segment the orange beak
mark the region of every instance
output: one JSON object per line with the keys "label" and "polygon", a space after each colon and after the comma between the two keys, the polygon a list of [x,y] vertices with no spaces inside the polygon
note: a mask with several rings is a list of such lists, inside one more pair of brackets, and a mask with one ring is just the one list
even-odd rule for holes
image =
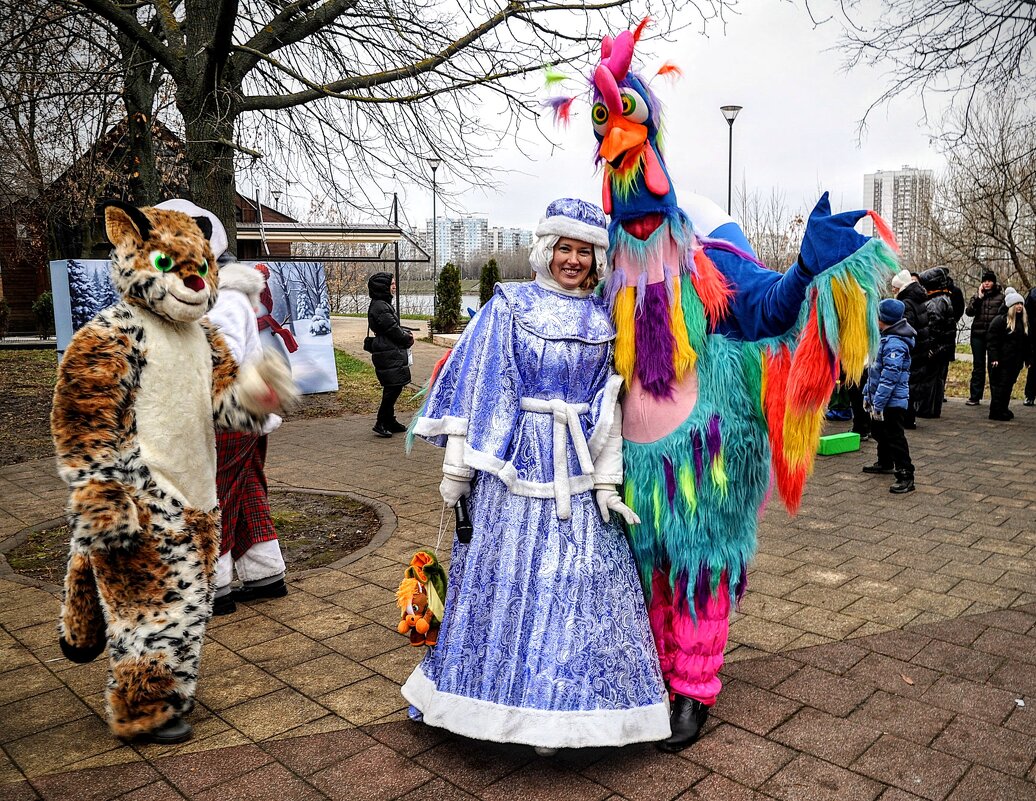
{"label": "orange beak", "polygon": [[630,122],[621,117],[613,121],[601,144],[600,155],[614,168],[618,167],[625,154],[634,148],[646,142],[648,133],[646,125]]}

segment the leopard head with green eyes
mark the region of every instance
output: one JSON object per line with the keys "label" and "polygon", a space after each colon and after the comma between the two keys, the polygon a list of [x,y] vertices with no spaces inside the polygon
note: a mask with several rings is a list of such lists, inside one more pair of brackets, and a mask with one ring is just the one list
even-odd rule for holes
{"label": "leopard head with green eyes", "polygon": [[188,323],[197,321],[211,309],[217,298],[218,275],[217,264],[208,239],[212,232],[212,222],[206,217],[192,217],[183,212],[149,207],[139,208],[120,201],[108,201],[103,206],[107,238],[114,246],[112,269],[117,288],[127,302],[143,307],[173,322]]}

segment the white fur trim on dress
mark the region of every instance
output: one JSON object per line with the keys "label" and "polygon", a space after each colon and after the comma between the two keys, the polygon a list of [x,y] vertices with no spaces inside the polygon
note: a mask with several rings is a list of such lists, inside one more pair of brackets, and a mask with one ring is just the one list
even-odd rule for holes
{"label": "white fur trim on dress", "polygon": [[442,435],[466,435],[468,428],[468,417],[445,416],[441,418],[420,417],[412,432],[417,436],[426,437],[434,437]]}
{"label": "white fur trim on dress", "polygon": [[608,439],[613,423],[618,401],[618,397],[623,385],[623,377],[616,374],[609,377],[606,383],[599,418],[588,443],[591,457],[595,462],[602,451]]}
{"label": "white fur trim on dress", "polygon": [[515,743],[550,748],[574,748],[618,746],[634,743],[658,741],[670,737],[669,706],[665,701],[646,706],[613,710],[557,711],[510,707],[492,702],[440,692],[418,665],[402,688],[402,694],[407,701],[421,711],[425,723],[471,738],[485,741]]}

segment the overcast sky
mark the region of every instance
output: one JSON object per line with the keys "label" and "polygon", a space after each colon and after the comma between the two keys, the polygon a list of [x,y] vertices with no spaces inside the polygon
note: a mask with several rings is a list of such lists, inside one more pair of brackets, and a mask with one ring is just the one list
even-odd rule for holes
{"label": "overcast sky", "polygon": [[[815,29],[801,2],[740,0],[740,15],[731,15],[725,30],[712,25],[707,36],[688,31],[671,43],[647,39],[637,47],[643,73],[652,74],[665,59],[681,66],[685,77],[673,83],[657,78],[653,86],[666,105],[666,159],[678,191],[695,191],[726,205],[728,127],[718,108],[726,103],[744,106],[734,125],[733,168],[735,192],[743,177],[749,190],[768,195],[772,186],[784,190],[790,211],[812,208],[819,186],[830,190],[835,208],[861,208],[864,172],[897,169],[904,165],[938,169],[942,159],[929,145],[931,129],[925,125],[920,101],[916,97],[902,98],[874,112],[861,142],[857,139],[857,123],[885,85],[881,73],[863,66],[846,75],[836,46],[839,28],[834,20]],[[499,151],[500,165],[514,172],[501,178],[500,192],[462,191],[450,179],[449,164],[442,165],[437,176],[453,190],[451,217],[457,210],[488,215],[491,224],[532,228],[548,202],[559,196],[579,196],[599,203],[601,180],[590,159],[594,141],[586,104],[577,99],[570,129],[556,133],[557,149],[528,126],[524,133],[531,159],[510,148]],[[432,213],[429,191],[405,186],[401,188],[408,219],[419,224]],[[927,98],[933,126],[937,124],[940,105]],[[580,87],[572,81],[570,93]]]}

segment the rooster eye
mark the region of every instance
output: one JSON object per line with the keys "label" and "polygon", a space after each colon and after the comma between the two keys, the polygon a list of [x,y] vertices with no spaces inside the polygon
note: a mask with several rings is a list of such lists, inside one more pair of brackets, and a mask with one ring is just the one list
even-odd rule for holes
{"label": "rooster eye", "polygon": [[601,103],[595,103],[591,110],[591,117],[595,130],[602,134],[609,118],[609,113],[607,107]]}
{"label": "rooster eye", "polygon": [[207,259],[203,259],[199,266],[198,271],[199,275],[204,277],[207,273],[208,269],[208,264]]}
{"label": "rooster eye", "polygon": [[649,115],[649,110],[646,101],[635,91],[631,89],[624,89],[621,96],[622,102],[622,109],[624,117],[629,120],[636,123],[644,123],[647,119]]}
{"label": "rooster eye", "polygon": [[161,251],[153,251],[150,255],[150,263],[155,269],[161,272],[169,272],[175,265],[173,258]]}

